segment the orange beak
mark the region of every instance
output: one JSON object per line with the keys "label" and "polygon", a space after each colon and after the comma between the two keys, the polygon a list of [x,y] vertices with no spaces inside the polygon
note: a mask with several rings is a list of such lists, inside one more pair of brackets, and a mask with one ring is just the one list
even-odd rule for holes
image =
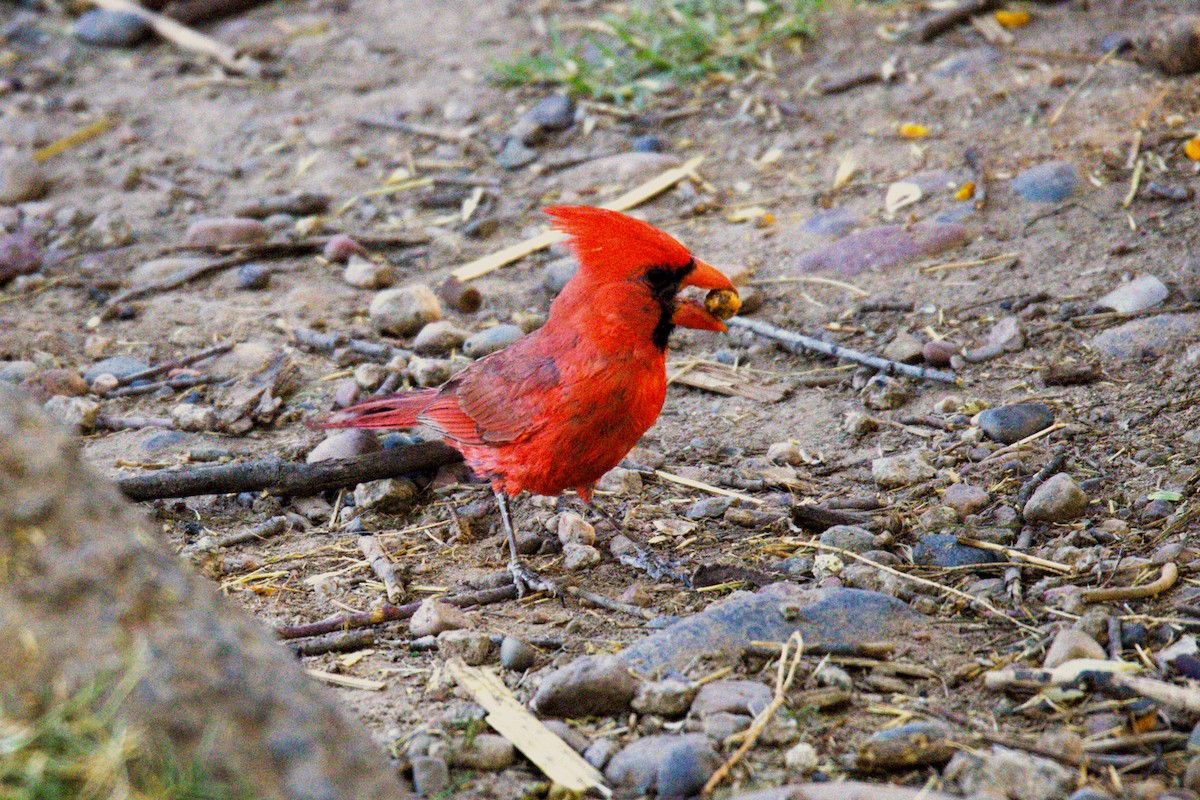
{"label": "orange beak", "polygon": [[[704,305],[692,299],[679,299],[672,320],[674,324],[681,327],[722,332],[727,330],[725,323],[707,310]],[[733,285],[723,273],[703,261],[696,259],[694,269],[681,284],[681,288],[690,286],[710,290],[724,290],[736,292]]]}

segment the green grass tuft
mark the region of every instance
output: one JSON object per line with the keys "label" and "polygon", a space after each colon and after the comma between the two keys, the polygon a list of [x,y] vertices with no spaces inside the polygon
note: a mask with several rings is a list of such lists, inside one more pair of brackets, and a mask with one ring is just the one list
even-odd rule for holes
{"label": "green grass tuft", "polygon": [[640,106],[653,94],[715,75],[733,78],[752,69],[771,67],[771,47],[779,42],[811,33],[813,18],[825,0],[633,0],[584,25],[572,36],[552,27],[547,48],[537,53],[494,65],[501,83],[509,86],[546,85],[565,87],[571,93],[595,99]]}

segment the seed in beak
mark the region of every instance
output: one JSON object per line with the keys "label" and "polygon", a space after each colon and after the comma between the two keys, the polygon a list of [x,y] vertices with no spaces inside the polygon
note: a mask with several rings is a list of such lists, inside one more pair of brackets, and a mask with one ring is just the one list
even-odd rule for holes
{"label": "seed in beak", "polygon": [[719,319],[726,320],[734,316],[740,308],[741,304],[740,298],[736,291],[724,289],[710,291],[707,295],[704,304],[707,311]]}

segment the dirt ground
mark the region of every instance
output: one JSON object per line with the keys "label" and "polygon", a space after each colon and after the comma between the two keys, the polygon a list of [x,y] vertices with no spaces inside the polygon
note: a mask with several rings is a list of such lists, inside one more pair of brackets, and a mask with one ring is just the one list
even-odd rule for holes
{"label": "dirt ground", "polygon": [[[331,207],[307,232],[427,237],[417,248],[380,250],[398,272],[398,284],[442,282],[452,268],[541,231],[540,207],[553,202],[600,202],[659,171],[666,161],[618,183],[566,166],[630,149],[633,136],[652,133],[680,160],[704,155],[700,183],[687,181],[636,211],[721,268],[751,270],[764,304],[752,317],[878,354],[901,333],[978,348],[1002,316],[1018,314],[1025,345],[958,369],[959,386],[903,380],[909,398],[896,409],[871,409],[861,374],[823,358],[796,355],[746,334],[675,333],[669,371],[734,356],[743,380],[789,387],[777,403],[672,385],[662,418],[641,444],[662,456],[664,470],[732,489],[741,464],[790,439],[808,455],[791,486],[745,490],[782,512],[790,502],[881,498],[874,513],[894,530],[890,550],[906,563],[944,486],[962,480],[991,492],[974,525],[1002,529],[1019,487],[1061,448],[1090,502],[1082,519],[1036,527],[1029,552],[1054,560],[1146,557],[1171,544],[1185,578],[1168,594],[1116,607],[1115,613],[1150,628],[1145,649],[1156,650],[1192,624],[1173,608],[1190,600],[1197,429],[1193,317],[1172,335],[1152,330],[1131,356],[1105,355],[1094,338],[1130,318],[1096,312],[1094,302],[1132,277],[1156,275],[1172,292],[1156,310],[1195,311],[1200,220],[1195,202],[1150,197],[1148,182],[1192,192],[1198,172],[1182,145],[1196,131],[1200,92],[1194,76],[1168,77],[1123,55],[1105,58],[1098,42],[1108,34],[1154,30],[1200,3],[1098,0],[1031,5],[1032,21],[995,46],[968,24],[921,45],[881,35],[921,12],[918,3],[833,5],[820,20],[816,39],[776,51],[773,70],[668,92],[637,116],[582,102],[580,123],[547,138],[533,167],[507,171],[494,162],[495,144],[547,88],[501,89],[492,78],[494,61],[528,51],[546,19],[577,24],[601,12],[594,3],[442,3],[317,0],[269,5],[203,29],[279,68],[282,76],[261,82],[228,74],[161,41],[127,50],[91,48],[71,39],[67,18],[38,13],[30,24],[41,38],[0,41],[0,147],[40,148],[105,116],[115,128],[46,160],[49,193],[0,219],[0,227],[38,226],[61,259],[0,293],[0,359],[82,369],[101,358],[124,354],[153,365],[225,341],[257,343],[298,363],[301,385],[275,423],[240,435],[143,429],[96,432],[85,439],[88,458],[109,475],[187,463],[199,450],[215,448],[234,458],[301,458],[324,437],[302,423],[330,409],[334,380],[346,365],[295,345],[288,332],[298,325],[378,340],[365,315],[372,293],[343,283],[340,266],[312,257],[274,259],[267,289],[240,289],[236,268],[130,302],[127,313],[104,316],[104,298],[131,285],[130,270],[178,245],[190,223],[296,190],[330,195]],[[383,592],[351,536],[331,524],[333,496],[305,505],[270,497],[212,496],[148,504],[165,537],[182,548],[204,534],[221,537],[294,509],[316,521],[313,527],[236,549],[246,559],[215,579],[267,625],[291,624],[377,606]],[[409,579],[409,601],[496,573],[507,561],[487,488],[451,483],[426,493],[410,513],[362,517]],[[439,656],[409,649],[406,625],[381,627],[371,650],[306,658],[311,667],[384,682],[383,691],[335,689],[381,742],[391,745],[428,726],[454,726],[463,701],[426,690]],[[987,175],[987,203],[962,219],[971,242],[946,253],[879,270],[797,272],[800,257],[831,242],[805,222],[832,207],[846,209],[862,226],[927,222],[962,205],[953,195],[972,174],[964,158],[976,148]],[[1034,740],[1045,727],[1086,730],[1087,708],[1036,715],[985,713],[1002,699],[971,680],[957,689],[888,693],[816,719],[805,733],[828,776],[845,775],[843,757],[904,709],[945,716],[981,714],[1002,731]],[[1033,637],[933,592],[927,611],[958,634],[962,652],[932,654],[906,642],[906,661],[998,665],[1020,654],[1035,663],[1058,626],[1073,618],[1035,590],[1027,573],[1024,601],[990,595],[1042,633]],[[539,664],[615,650],[645,634],[643,621],[577,602],[542,599],[486,606],[470,614],[488,632],[563,643]],[[797,549],[782,514],[745,525],[721,516],[654,542],[688,564],[771,568]],[[1047,403],[1063,427],[1005,459],[972,459],[943,412],[950,394],[975,408],[1021,402]],[[542,271],[558,255],[543,252],[479,279],[480,311],[446,317],[470,331],[549,309]],[[545,575],[614,598],[641,582],[656,613],[689,614],[727,593],[654,583],[606,555],[585,575],[565,573],[555,554],[530,558]],[[642,490],[598,498],[635,530],[654,537],[653,521],[676,520],[705,493],[646,476]],[[487,237],[447,208],[427,208],[428,187],[374,193],[400,168],[415,177],[468,176],[486,190],[476,217],[499,222]],[[880,491],[871,477],[872,459],[924,448],[940,476],[923,490]],[[1067,201],[1042,205],[1021,198],[1009,181],[1028,167],[1051,161],[1074,164],[1079,186]],[[495,775],[454,770],[454,797],[516,797],[540,780],[528,763]],[[104,415],[165,417],[188,390],[211,404],[221,388],[203,386],[171,394],[102,400]],[[782,749],[759,746],[734,782],[746,789],[783,781]],[[1125,781],[1155,777],[1178,786],[1187,758],[1150,750]],[[1099,378],[1081,385],[1045,385],[1042,367],[1100,362]],[[895,78],[823,95],[820,81],[886,64]],[[964,590],[1003,570],[919,569],[904,570]],[[922,201],[888,214],[888,187],[907,178],[926,187]],[[543,531],[554,504],[524,500],[516,512],[523,531]],[[95,217],[125,220],[131,236],[102,243],[83,235]],[[361,117],[398,118],[441,133],[435,136],[363,125]],[[918,768],[875,779],[921,786],[937,771]],[[847,431],[847,412],[877,419],[874,430]],[[1155,491],[1173,506],[1159,518],[1144,512]],[[467,522],[472,535],[453,541],[451,507]],[[590,737],[615,724],[592,719],[577,726]],[[852,158],[858,169],[836,190],[835,175]],[[897,134],[904,123],[928,128],[919,139]],[[1111,522],[1117,541],[1091,536],[1106,520]],[[1141,191],[1126,203],[1139,157]],[[1174,730],[1188,731],[1190,718],[1171,711]]]}

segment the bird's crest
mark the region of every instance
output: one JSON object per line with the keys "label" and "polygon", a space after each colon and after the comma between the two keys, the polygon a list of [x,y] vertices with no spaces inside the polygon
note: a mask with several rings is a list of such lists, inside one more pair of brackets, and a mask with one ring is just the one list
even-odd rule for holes
{"label": "bird's crest", "polygon": [[568,244],[580,262],[582,270],[594,278],[604,280],[625,280],[641,273],[652,266],[680,269],[686,268],[693,259],[689,250],[668,234],[645,222],[615,211],[585,206],[555,206],[544,209],[556,228],[569,236]]}

